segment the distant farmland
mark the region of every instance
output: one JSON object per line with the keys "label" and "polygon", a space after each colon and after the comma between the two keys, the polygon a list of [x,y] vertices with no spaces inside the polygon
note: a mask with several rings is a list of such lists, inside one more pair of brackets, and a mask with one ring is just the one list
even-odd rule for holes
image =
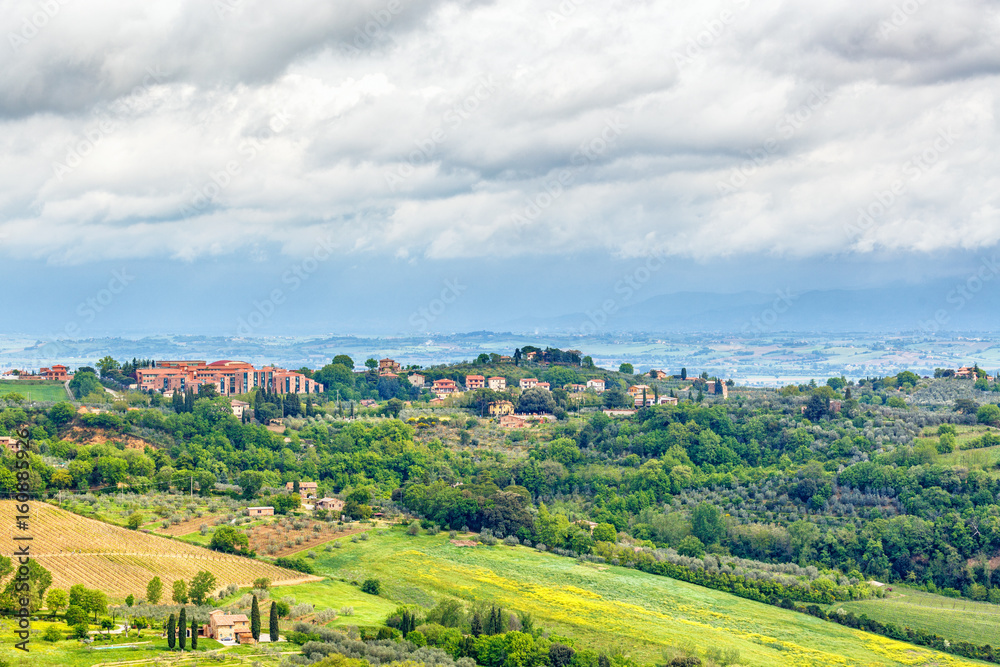
{"label": "distant farmland", "polygon": [[64,384],[60,382],[0,380],[0,398],[10,393],[17,393],[33,401],[48,401],[55,402],[69,399]]}
{"label": "distant farmland", "polygon": [[[301,583],[320,579],[274,566],[261,561],[219,553],[182,542],[126,529],[76,515],[44,503],[34,501],[31,505],[30,534],[32,538],[32,556],[53,574],[53,587],[67,589],[75,583],[102,590],[114,598],[125,598],[129,593],[144,598],[146,584],[155,575],[162,579],[167,591],[176,579],[190,580],[198,571],[207,570],[216,575],[218,588],[231,583],[249,587],[256,578],[267,577],[276,585]],[[15,530],[15,501],[0,501],[0,542],[11,545]]]}

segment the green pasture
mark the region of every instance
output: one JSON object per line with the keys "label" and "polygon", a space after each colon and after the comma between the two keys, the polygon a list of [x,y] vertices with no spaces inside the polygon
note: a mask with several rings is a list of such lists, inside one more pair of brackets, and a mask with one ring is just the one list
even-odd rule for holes
{"label": "green pasture", "polygon": [[55,402],[69,400],[63,383],[59,382],[37,381],[0,380],[0,399],[11,393],[17,393],[31,401],[48,401]]}
{"label": "green pasture", "polygon": [[906,587],[893,585],[893,591],[883,599],[838,603],[828,607],[826,611],[835,611],[840,608],[883,622],[891,622],[902,627],[918,628],[933,632],[952,641],[962,640],[979,644],[989,644],[993,646],[1000,644],[1000,606],[987,603],[941,596]]}
{"label": "green pasture", "polygon": [[[578,647],[625,654],[644,663],[661,662],[668,647],[691,644],[702,650],[710,647],[739,650],[740,664],[764,667],[794,665],[962,665],[979,663],[913,646],[701,587],[624,568],[583,562],[522,547],[459,547],[451,544],[446,535],[411,537],[399,529],[317,556],[318,573],[359,582],[374,575],[383,583],[383,597],[395,603],[416,603],[428,608],[442,598],[502,605],[505,609],[531,613],[539,626],[572,639]],[[305,602],[311,595],[325,601],[328,581],[281,589],[285,591],[297,590]],[[324,605],[338,608],[340,601]]]}

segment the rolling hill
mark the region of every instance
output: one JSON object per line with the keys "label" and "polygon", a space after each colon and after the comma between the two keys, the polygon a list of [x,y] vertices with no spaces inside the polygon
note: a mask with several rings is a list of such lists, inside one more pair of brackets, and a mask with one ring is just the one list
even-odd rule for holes
{"label": "rolling hill", "polygon": [[[216,552],[179,541],[126,529],[83,517],[41,502],[32,502],[28,533],[32,537],[31,548],[32,556],[53,574],[53,587],[66,589],[75,584],[98,589],[115,598],[123,598],[129,594],[144,597],[146,584],[153,576],[159,576],[168,592],[174,580],[180,579],[189,580],[199,571],[206,570],[215,575],[219,589],[232,583],[247,587],[258,577],[268,577],[274,585],[297,584],[321,579],[278,567],[261,561]],[[10,545],[14,543],[16,509],[14,501],[0,501],[0,542]]]}

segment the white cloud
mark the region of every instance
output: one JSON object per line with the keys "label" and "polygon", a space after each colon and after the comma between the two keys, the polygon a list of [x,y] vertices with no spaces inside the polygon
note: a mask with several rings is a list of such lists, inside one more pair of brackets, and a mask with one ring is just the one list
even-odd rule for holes
{"label": "white cloud", "polygon": [[[796,257],[849,253],[919,253],[994,245],[1000,240],[997,104],[1000,12],[986,0],[945,3],[849,2],[821,5],[739,0],[694,4],[641,2],[373,0],[343,6],[304,0],[276,4],[252,0],[75,3],[68,0],[28,39],[39,3],[8,1],[1,27],[10,49],[0,61],[0,178],[0,229],[7,254],[71,263],[122,257],[171,257],[187,260],[261,247],[295,253],[304,235],[333,234],[343,252],[369,252],[401,257],[451,258],[603,250],[621,257],[658,250],[696,258],[764,253]],[[529,210],[530,225],[514,223]]]}

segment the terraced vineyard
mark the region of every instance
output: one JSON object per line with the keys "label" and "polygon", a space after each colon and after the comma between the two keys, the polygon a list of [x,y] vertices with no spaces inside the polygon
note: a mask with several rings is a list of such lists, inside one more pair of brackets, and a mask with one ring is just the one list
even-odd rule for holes
{"label": "terraced vineyard", "polygon": [[[259,561],[215,552],[179,541],[133,531],[79,516],[44,503],[32,502],[30,529],[32,556],[53,574],[53,587],[67,589],[74,583],[100,589],[116,599],[132,594],[142,598],[147,583],[154,576],[160,576],[168,592],[174,580],[180,579],[189,580],[199,571],[206,570],[214,574],[220,588],[232,583],[247,587],[258,577],[267,577],[276,585],[298,584],[319,579]],[[0,543],[13,544],[16,510],[14,501],[0,501]]]}

